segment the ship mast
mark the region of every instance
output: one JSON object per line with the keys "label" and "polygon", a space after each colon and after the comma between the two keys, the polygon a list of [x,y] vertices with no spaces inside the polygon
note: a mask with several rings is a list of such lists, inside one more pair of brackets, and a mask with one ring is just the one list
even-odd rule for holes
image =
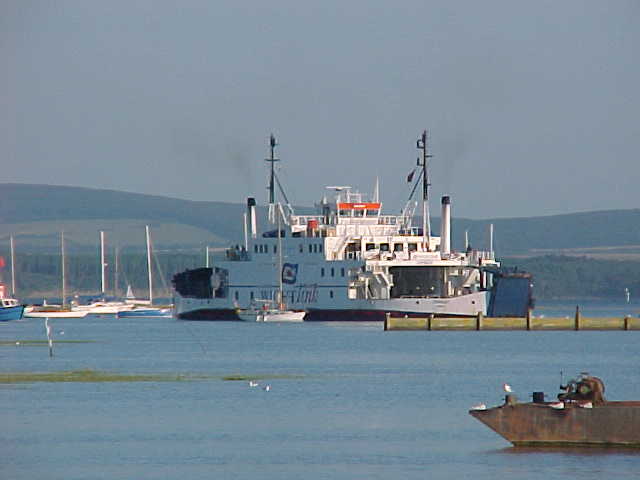
{"label": "ship mast", "polygon": [[269,219],[271,223],[275,223],[275,211],[276,207],[275,202],[275,162],[279,161],[279,159],[275,157],[275,148],[278,144],[274,135],[272,133],[270,139],[270,158],[264,160],[270,163],[270,177],[268,189],[269,191]]}
{"label": "ship mast", "polygon": [[417,142],[417,148],[422,151],[422,159],[418,158],[417,164],[422,167],[423,197],[423,246],[428,252],[430,248],[430,223],[428,201],[428,188],[430,185],[428,180],[427,167],[427,159],[432,157],[428,151],[428,131],[424,130],[420,138]]}

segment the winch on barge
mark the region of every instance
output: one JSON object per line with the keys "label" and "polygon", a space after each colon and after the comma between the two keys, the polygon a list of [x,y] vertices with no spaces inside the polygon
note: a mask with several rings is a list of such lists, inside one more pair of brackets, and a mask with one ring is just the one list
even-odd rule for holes
{"label": "winch on barge", "polygon": [[[216,262],[215,267],[190,270],[174,275],[175,313],[178,318],[201,320],[236,320],[236,308],[249,306],[255,300],[278,300],[278,274],[284,286],[283,300],[290,309],[307,310],[305,321],[384,321],[386,311],[396,315],[473,316],[501,311],[503,315],[524,315],[530,303],[530,280],[518,278],[509,286],[509,278],[498,274],[499,263],[495,261],[493,251],[479,251],[467,247],[462,253],[451,249],[451,197],[443,196],[440,238],[431,234],[429,218],[428,138],[425,130],[416,144],[422,155],[408,181],[418,174],[413,190],[422,185],[422,228],[411,225],[416,202],[409,201],[400,215],[382,215],[377,185],[370,201],[349,186],[326,187],[335,193],[331,202],[325,196],[318,205],[318,213],[314,215],[296,215],[283,191],[274,169],[276,140],[270,136],[269,224],[274,228],[278,215],[285,221],[279,236],[277,228],[258,235],[255,199],[247,200],[244,244],[227,250],[225,260]],[[278,236],[282,244],[284,263],[278,273]],[[276,201],[276,184],[286,204]],[[499,296],[496,286],[504,286]],[[495,300],[508,297],[508,302]]]}

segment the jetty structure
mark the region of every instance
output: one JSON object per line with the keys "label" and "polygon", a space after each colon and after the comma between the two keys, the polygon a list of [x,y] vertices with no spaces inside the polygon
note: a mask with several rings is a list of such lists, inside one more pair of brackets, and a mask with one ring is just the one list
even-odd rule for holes
{"label": "jetty structure", "polygon": [[[226,257],[214,265],[180,272],[173,277],[175,314],[180,319],[210,320],[238,320],[236,309],[244,309],[257,300],[283,300],[291,310],[306,310],[305,321],[384,321],[387,314],[398,316],[474,317],[478,315],[498,315],[525,316],[532,303],[530,277],[514,277],[502,271],[492,252],[468,248],[463,251],[453,250],[451,239],[451,196],[441,197],[441,227],[439,236],[432,234],[429,215],[429,163],[432,158],[426,129],[417,140],[418,160],[407,179],[412,189],[407,204],[399,215],[383,215],[378,181],[370,197],[345,184],[326,187],[314,215],[302,215],[295,212],[280,182],[275,165],[280,162],[275,153],[277,142],[273,134],[269,141],[268,219],[266,231],[259,231],[255,197],[248,198],[244,226],[244,242],[226,250]],[[414,225],[414,213],[420,201],[422,213],[420,225]],[[422,191],[421,200],[413,199],[415,191]],[[281,228],[276,224],[279,217],[282,222]],[[280,290],[278,274],[283,286]],[[282,257],[282,268],[277,264]]]}

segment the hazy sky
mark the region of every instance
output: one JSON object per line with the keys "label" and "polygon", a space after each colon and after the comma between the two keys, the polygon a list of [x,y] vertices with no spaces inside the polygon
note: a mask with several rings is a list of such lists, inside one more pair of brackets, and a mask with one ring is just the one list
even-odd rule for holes
{"label": "hazy sky", "polygon": [[437,214],[440,194],[452,194],[453,215],[474,218],[539,215],[640,206],[640,60],[640,3],[636,1],[320,1],[115,1],[51,1],[1,0],[0,5],[0,124],[1,182],[42,183],[115,189],[199,200],[243,201],[249,193],[265,203],[267,139],[272,130],[280,140],[281,178],[294,205],[311,205],[322,196],[324,185],[351,185],[369,193],[378,174],[387,212],[399,211],[409,192],[405,178],[416,163],[415,142],[423,128],[431,130],[433,214]]}

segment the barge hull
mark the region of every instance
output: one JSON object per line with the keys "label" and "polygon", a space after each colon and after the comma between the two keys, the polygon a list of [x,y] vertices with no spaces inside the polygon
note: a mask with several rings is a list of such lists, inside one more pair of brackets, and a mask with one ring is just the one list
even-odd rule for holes
{"label": "barge hull", "polygon": [[564,447],[579,446],[602,447],[627,447],[640,448],[640,402],[632,401],[608,402],[592,408],[583,408],[569,404],[563,409],[552,408],[549,403],[530,403],[501,406],[485,410],[470,410],[470,414],[516,446],[538,446],[542,447],[559,446]]}

